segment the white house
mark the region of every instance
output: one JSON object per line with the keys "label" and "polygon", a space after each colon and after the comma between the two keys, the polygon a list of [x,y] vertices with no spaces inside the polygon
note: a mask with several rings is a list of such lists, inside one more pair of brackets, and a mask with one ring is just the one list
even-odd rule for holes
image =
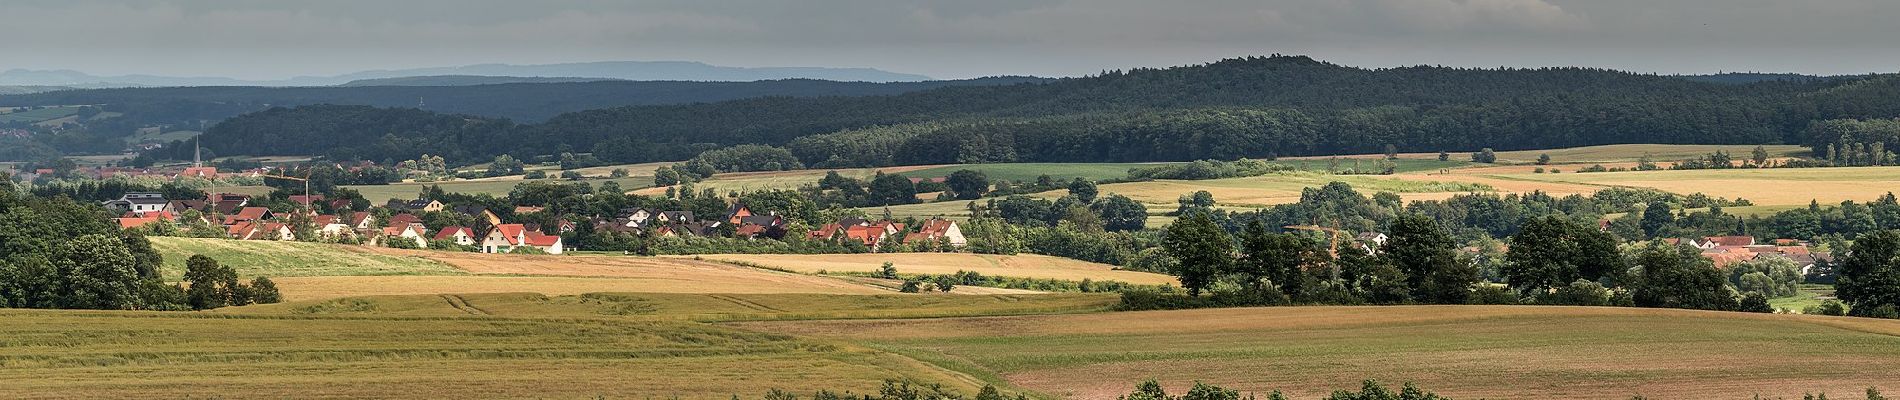
{"label": "white house", "polygon": [[124,193],[121,198],[104,202],[103,205],[109,209],[120,210],[138,215],[169,210],[170,202],[162,194],[135,192],[133,193]]}
{"label": "white house", "polygon": [[519,247],[525,246],[538,248],[549,254],[562,254],[564,247],[560,236],[548,235],[538,231],[527,229],[523,224],[503,224],[495,227],[482,241],[482,251],[486,253],[508,253]]}

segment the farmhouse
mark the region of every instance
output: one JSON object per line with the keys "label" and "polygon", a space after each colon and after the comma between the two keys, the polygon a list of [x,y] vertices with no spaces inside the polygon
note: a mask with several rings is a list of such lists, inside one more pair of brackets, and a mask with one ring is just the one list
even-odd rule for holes
{"label": "farmhouse", "polygon": [[933,218],[920,223],[918,232],[911,233],[904,238],[904,243],[931,242],[944,241],[955,247],[964,247],[969,243],[955,222],[947,219]]}
{"label": "farmhouse", "polygon": [[561,236],[547,235],[541,232],[527,229],[523,224],[503,224],[497,226],[486,235],[482,242],[482,253],[506,253],[511,252],[520,247],[530,247],[537,248],[549,254],[560,254],[564,251]]}

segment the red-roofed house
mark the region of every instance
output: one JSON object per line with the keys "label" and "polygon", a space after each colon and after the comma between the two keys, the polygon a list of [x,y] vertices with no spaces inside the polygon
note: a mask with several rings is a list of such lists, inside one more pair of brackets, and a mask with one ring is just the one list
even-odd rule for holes
{"label": "red-roofed house", "polygon": [[380,240],[402,240],[413,241],[417,248],[426,248],[428,244],[427,242],[425,229],[420,223],[412,223],[408,224],[393,224],[382,229]]}
{"label": "red-roofed house", "polygon": [[497,226],[486,235],[482,243],[482,252],[487,253],[508,253],[519,247],[536,247],[549,254],[560,254],[564,251],[561,236],[547,235],[541,232],[528,229],[522,224],[503,224]]}
{"label": "red-roofed house", "polygon": [[919,231],[908,235],[904,239],[904,243],[914,243],[918,241],[939,241],[947,239],[952,246],[961,247],[968,245],[966,237],[962,234],[960,229],[954,221],[940,218],[933,218],[922,222]]}
{"label": "red-roofed house", "polygon": [[472,246],[477,243],[473,229],[461,226],[450,226],[442,229],[435,235],[434,239],[439,241],[444,240],[451,241],[459,245]]}

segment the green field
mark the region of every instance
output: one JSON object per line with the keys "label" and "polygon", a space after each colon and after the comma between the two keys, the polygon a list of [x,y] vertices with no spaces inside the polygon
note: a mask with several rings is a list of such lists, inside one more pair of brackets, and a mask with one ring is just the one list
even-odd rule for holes
{"label": "green field", "polygon": [[72,116],[78,113],[80,107],[50,107],[34,110],[22,110],[0,114],[0,123],[6,123],[21,122],[34,123],[68,117]]}
{"label": "green field", "polygon": [[[385,185],[349,185],[344,187],[359,191],[373,205],[379,206],[391,199],[415,199],[425,185],[438,185],[446,192],[472,194],[488,194],[498,197],[504,197],[517,185],[528,181],[517,179],[491,179],[489,180],[465,180],[438,182],[412,183],[401,183]],[[627,178],[605,179],[591,179],[579,181],[597,188],[604,183],[610,181],[619,183],[623,189],[630,191],[652,186],[654,179],[650,176],[632,176]],[[545,179],[540,181],[560,183],[573,183],[573,181],[554,179]]]}
{"label": "green field", "polygon": [[1318,398],[1330,390],[1353,388],[1361,379],[1415,383],[1440,394],[1460,398],[1745,398],[1756,393],[1768,398],[1798,398],[1804,393],[1855,394],[1870,386],[1894,387],[1900,372],[1900,321],[1653,309],[1514,306],[1399,306],[1395,307],[1292,307],[924,320],[848,321],[737,324],[749,329],[844,340],[922,360],[992,382],[1066,398],[1114,398],[1142,380],[1154,378],[1177,392],[1196,380],[1258,394],[1279,388],[1298,398]]}
{"label": "green field", "polygon": [[125,138],[126,143],[156,142],[154,143],[169,143],[173,141],[186,140],[190,139],[200,134],[200,132],[194,131],[169,131],[171,132],[134,134]]}
{"label": "green field", "polygon": [[1831,285],[1811,284],[1801,284],[1795,296],[1782,298],[1770,299],[1770,306],[1777,309],[1798,313],[1811,306],[1818,306],[1825,301],[1834,298],[1835,289]]}
{"label": "green field", "polygon": [[1059,180],[1070,180],[1078,177],[1090,180],[1101,180],[1126,178],[1130,169],[1136,168],[1172,164],[1176,163],[1004,163],[1000,164],[967,164],[936,167],[902,173],[906,176],[927,178],[946,177],[957,170],[972,170],[982,172],[992,181],[1005,180],[1013,182],[1034,181],[1042,175],[1047,175]]}
{"label": "green field", "polygon": [[164,258],[162,274],[168,281],[182,278],[187,258],[193,255],[205,255],[233,268],[241,276],[295,277],[312,276],[457,275],[465,272],[450,265],[418,257],[405,257],[366,252],[355,247],[315,243],[159,237],[150,237],[151,242]]}

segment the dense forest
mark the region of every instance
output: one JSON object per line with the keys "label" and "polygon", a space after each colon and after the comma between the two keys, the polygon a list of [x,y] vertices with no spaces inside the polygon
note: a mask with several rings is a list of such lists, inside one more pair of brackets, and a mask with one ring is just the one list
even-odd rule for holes
{"label": "dense forest", "polygon": [[[519,158],[573,151],[593,151],[611,163],[680,160],[697,153],[682,151],[746,143],[788,147],[804,164],[824,167],[962,162],[1045,161],[1160,161],[1379,152],[1387,143],[1407,152],[1527,149],[1623,143],[1735,144],[1812,143],[1804,135],[1811,121],[1900,117],[1900,75],[1723,83],[1586,68],[1471,69],[1424,66],[1384,69],[1346,67],[1295,56],[1236,58],[1187,67],[1105,72],[1097,76],[1001,86],[959,86],[886,96],[792,98],[768,97],[699,104],[623,107],[562,114],[538,124],[511,127],[513,139],[503,145],[479,130],[504,122],[478,123],[476,134],[461,130],[336,132],[320,122],[382,112],[392,118],[439,120],[444,116],[340,107],[304,107],[242,116],[210,130],[205,144],[222,154],[314,154],[372,159],[407,159],[423,152],[455,154],[437,149],[396,146],[403,141],[467,148],[470,163],[494,155],[477,149],[504,151]],[[302,140],[314,135],[344,136],[316,141]],[[360,148],[388,148],[396,153],[366,152]]]}

